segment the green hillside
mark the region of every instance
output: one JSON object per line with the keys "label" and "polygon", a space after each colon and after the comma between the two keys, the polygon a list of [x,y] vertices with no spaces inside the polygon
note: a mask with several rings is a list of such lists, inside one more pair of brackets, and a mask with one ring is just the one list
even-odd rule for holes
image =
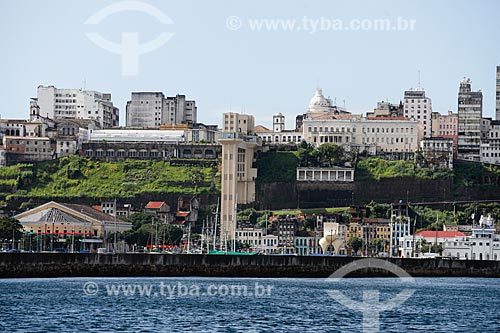
{"label": "green hillside", "polygon": [[183,194],[187,195],[196,193],[200,194],[212,191],[220,191],[220,180],[216,168],[183,165],[173,166],[168,162],[162,161],[128,160],[121,162],[102,162],[76,156],[72,156],[56,160],[30,165],[15,166],[0,168],[0,199],[7,200],[19,197],[27,199],[34,198],[77,198],[83,196],[93,198],[132,198],[143,193],[160,193]]}

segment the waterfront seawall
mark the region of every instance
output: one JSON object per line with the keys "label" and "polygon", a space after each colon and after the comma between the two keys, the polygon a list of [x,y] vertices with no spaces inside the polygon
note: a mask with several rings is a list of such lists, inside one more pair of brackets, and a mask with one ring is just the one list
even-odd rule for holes
{"label": "waterfront seawall", "polygon": [[[302,277],[325,278],[344,265],[361,258],[349,257],[269,256],[193,255],[143,254],[88,254],[40,253],[0,253],[0,278],[63,277],[104,277],[149,276],[169,277],[180,276],[235,277]],[[443,259],[411,259],[391,258],[386,260],[397,265],[413,276],[430,277],[500,277],[500,261],[455,260]],[[364,277],[384,277],[393,276],[389,272],[378,269],[368,268],[354,272],[349,276]]]}

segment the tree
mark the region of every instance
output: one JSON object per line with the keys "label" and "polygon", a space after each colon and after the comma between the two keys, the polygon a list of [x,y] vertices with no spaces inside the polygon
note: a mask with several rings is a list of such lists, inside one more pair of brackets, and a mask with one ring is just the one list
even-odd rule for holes
{"label": "tree", "polygon": [[315,151],[313,146],[305,141],[302,141],[299,146],[298,151],[297,149],[299,159],[300,161],[300,165],[303,167],[313,166],[314,162],[314,155],[313,157],[314,151]]}
{"label": "tree", "polygon": [[179,245],[183,235],[183,232],[181,228],[174,225],[168,224],[164,226],[165,236],[167,244],[175,245]]}
{"label": "tree", "polygon": [[344,150],[341,146],[330,143],[325,143],[318,147],[318,155],[320,160],[320,164],[326,164],[331,167],[331,166],[340,164],[344,157]]}
{"label": "tree", "polygon": [[352,249],[351,253],[357,254],[358,250],[363,246],[363,242],[360,238],[356,237],[350,237],[348,241],[348,246]]}
{"label": "tree", "polygon": [[0,218],[0,240],[12,240],[13,238],[18,240],[21,238],[22,234],[22,230],[23,228],[19,221],[13,218],[7,217],[2,217],[4,218]]}
{"label": "tree", "polygon": [[380,252],[385,252],[384,245],[384,240],[379,238],[374,238],[372,242],[372,245],[374,249],[376,254],[377,254]]}
{"label": "tree", "polygon": [[158,218],[154,215],[150,213],[139,212],[131,214],[127,219],[125,220],[131,223],[132,223],[132,230],[138,230],[142,226],[146,224],[150,224],[153,222],[158,222]]}
{"label": "tree", "polygon": [[195,169],[194,168],[191,172],[190,176],[190,180],[192,184],[193,184],[195,189],[194,193],[197,194],[197,189],[199,184],[203,181],[204,177],[203,173],[199,170]]}

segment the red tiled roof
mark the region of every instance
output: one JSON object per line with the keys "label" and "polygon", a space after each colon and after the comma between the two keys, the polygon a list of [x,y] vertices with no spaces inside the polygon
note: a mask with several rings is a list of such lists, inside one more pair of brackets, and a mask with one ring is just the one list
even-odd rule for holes
{"label": "red tiled roof", "polygon": [[[458,231],[437,231],[437,238],[448,238],[463,237],[467,236],[463,233]],[[416,236],[420,236],[425,238],[429,238],[436,237],[436,231],[428,230],[426,231],[422,231],[416,234]]]}
{"label": "red tiled roof", "polygon": [[148,202],[148,203],[145,208],[148,209],[160,209],[163,204],[165,204],[165,202],[161,202],[152,201]]}
{"label": "red tiled roof", "polygon": [[99,205],[93,205],[92,208],[99,211],[102,211],[102,207]]}
{"label": "red tiled roof", "polygon": [[180,211],[176,213],[176,216],[181,217],[186,217],[191,213],[189,212]]}

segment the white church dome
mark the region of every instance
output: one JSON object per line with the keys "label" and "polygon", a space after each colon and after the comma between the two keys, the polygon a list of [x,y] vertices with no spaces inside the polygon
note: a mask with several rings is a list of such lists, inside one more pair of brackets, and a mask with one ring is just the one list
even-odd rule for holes
{"label": "white church dome", "polygon": [[327,107],[331,106],[331,103],[329,99],[325,98],[322,92],[322,89],[318,88],[317,89],[315,93],[315,94],[310,101],[309,106],[309,108],[322,107]]}

